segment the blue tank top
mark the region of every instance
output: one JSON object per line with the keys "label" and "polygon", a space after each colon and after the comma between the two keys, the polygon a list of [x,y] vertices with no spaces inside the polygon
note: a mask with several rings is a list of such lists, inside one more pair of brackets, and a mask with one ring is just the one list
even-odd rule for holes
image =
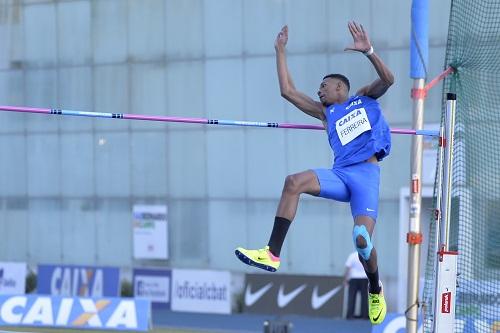
{"label": "blue tank top", "polygon": [[352,96],[345,103],[339,104],[335,104],[328,106],[324,112],[326,117],[329,142],[334,154],[334,167],[341,167],[350,165],[364,161],[375,155],[379,161],[389,154],[391,145],[390,129],[384,118],[379,104],[376,100],[366,96]]}

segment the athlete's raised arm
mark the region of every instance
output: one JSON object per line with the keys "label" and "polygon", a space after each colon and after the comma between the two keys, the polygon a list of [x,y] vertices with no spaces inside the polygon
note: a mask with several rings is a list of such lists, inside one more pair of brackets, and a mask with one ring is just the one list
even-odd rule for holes
{"label": "athlete's raised arm", "polygon": [[367,56],[377,72],[379,78],[370,84],[361,88],[357,91],[356,95],[362,95],[371,97],[376,99],[382,96],[394,82],[394,77],[392,73],[377,54],[375,53],[371,44],[367,33],[362,25],[352,21],[348,23],[348,28],[353,38],[353,44],[345,48],[345,51],[349,50],[361,52]]}
{"label": "athlete's raised arm", "polygon": [[310,97],[296,89],[288,69],[286,57],[286,46],[288,39],[288,27],[284,26],[278,34],[276,38],[275,44],[277,71],[281,96],[290,102],[303,112],[322,121],[324,120],[323,107],[322,103],[318,101],[315,101]]}

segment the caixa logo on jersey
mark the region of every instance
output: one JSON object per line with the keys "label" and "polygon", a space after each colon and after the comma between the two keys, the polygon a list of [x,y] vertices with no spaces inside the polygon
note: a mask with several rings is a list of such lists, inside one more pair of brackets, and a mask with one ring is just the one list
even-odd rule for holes
{"label": "caixa logo on jersey", "polygon": [[253,274],[247,274],[244,295],[244,311],[254,313],[291,314],[297,314],[332,317],[338,317],[342,316],[343,299],[344,294],[342,277],[322,276],[284,275]]}
{"label": "caixa logo on jersey", "polygon": [[149,300],[141,299],[97,298],[66,298],[55,296],[40,296],[36,295],[18,296],[9,296],[1,295],[0,300],[0,326],[35,326],[58,327],[89,329],[101,329],[144,331],[148,330],[151,316]]}
{"label": "caixa logo on jersey", "polygon": [[46,294],[62,296],[104,297],[114,297],[118,296],[119,288],[119,268],[104,267],[72,266],[44,265],[38,265],[37,293],[42,294]]}

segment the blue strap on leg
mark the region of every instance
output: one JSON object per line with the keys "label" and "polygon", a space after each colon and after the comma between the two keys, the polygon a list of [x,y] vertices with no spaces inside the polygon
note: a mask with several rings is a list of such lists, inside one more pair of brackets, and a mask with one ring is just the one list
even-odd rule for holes
{"label": "blue strap on leg", "polygon": [[[363,225],[356,225],[354,226],[353,235],[353,240],[355,247],[357,251],[365,261],[368,261],[370,257],[373,246],[368,232],[365,226]],[[364,238],[367,244],[365,248],[359,248],[357,245],[357,237],[360,236]]]}

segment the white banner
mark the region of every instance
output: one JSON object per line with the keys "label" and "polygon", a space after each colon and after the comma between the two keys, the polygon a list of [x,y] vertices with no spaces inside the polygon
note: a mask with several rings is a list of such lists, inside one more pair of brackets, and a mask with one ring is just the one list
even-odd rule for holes
{"label": "white banner", "polygon": [[133,210],[133,233],[134,255],[134,259],[168,259],[168,244],[167,221],[167,206],[163,205],[134,205]]}
{"label": "white banner", "polygon": [[171,307],[172,311],[229,314],[231,311],[231,299],[230,295],[231,277],[230,273],[226,271],[188,270],[174,269],[172,272],[172,284]]}
{"label": "white banner", "polygon": [[14,262],[0,262],[0,294],[3,295],[25,294],[25,284],[27,273],[27,267],[26,263]]}
{"label": "white banner", "polygon": [[140,268],[138,269],[134,269],[133,273],[134,289],[134,297],[150,299],[153,303],[161,303],[166,305],[170,305],[171,274],[171,270],[157,269]]}

